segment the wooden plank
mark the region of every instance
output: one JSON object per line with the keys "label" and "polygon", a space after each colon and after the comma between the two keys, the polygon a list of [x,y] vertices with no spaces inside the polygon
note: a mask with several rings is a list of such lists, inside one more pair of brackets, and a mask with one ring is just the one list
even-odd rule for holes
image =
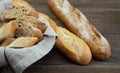
{"label": "wooden plank", "polygon": [[105,65],[101,65],[97,66],[99,65],[87,66],[73,65],[46,65],[48,66],[44,65],[39,65],[37,66],[36,66],[29,68],[30,69],[23,72],[26,73],[102,73],[100,72],[105,73],[113,73],[114,70],[115,73],[119,73],[120,71],[120,67],[116,66]]}

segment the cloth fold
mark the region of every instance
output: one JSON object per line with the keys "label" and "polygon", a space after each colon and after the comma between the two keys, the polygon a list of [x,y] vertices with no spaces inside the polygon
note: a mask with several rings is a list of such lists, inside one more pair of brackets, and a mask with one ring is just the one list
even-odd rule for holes
{"label": "cloth fold", "polygon": [[0,67],[1,67],[7,64],[7,62],[5,58],[5,51],[4,53],[5,48],[4,47],[0,47]]}
{"label": "cloth fold", "polygon": [[56,37],[51,36],[49,37],[44,37],[44,39],[36,45],[28,48],[18,49],[11,48],[7,48],[5,49],[5,53],[9,63],[12,67],[16,73],[21,73],[28,67],[32,64],[34,63],[43,57],[47,54],[49,53],[53,46],[54,46]]}
{"label": "cloth fold", "polygon": [[[8,71],[10,72],[7,72],[7,67],[3,68],[3,71],[0,73],[4,73],[2,72],[7,73],[21,73],[28,67],[32,64],[39,60],[49,53],[52,49],[54,45],[56,40],[56,36],[57,36],[53,29],[51,27],[49,23],[49,21],[47,21],[44,17],[40,16],[39,16],[38,20],[41,22],[45,23],[47,26],[47,28],[44,34],[45,35],[43,40],[39,42],[35,45],[31,47],[23,48],[22,49],[20,48],[14,49],[16,48],[0,47],[0,67],[2,67],[8,64],[9,65],[11,66],[9,67],[13,67],[8,69],[14,69],[13,70],[9,70]],[[2,11],[8,8],[12,7],[12,1],[10,0],[0,0],[0,18],[2,21],[1,14],[2,16]],[[13,71],[14,70],[14,72],[13,72]]]}

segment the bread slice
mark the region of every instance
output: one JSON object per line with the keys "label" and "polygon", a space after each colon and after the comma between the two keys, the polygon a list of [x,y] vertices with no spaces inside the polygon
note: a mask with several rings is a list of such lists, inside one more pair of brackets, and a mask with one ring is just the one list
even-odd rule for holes
{"label": "bread slice", "polygon": [[24,7],[29,8],[30,12],[29,15],[32,16],[39,18],[37,17],[39,17],[39,13],[27,2],[24,0],[12,0],[12,2],[13,6],[20,7]]}
{"label": "bread slice", "polygon": [[43,33],[38,29],[32,26],[31,25],[29,21],[29,23],[21,21],[20,19],[18,22],[17,20],[17,25],[15,33],[15,38],[22,37],[36,37],[40,40],[44,39],[43,38]]}
{"label": "bread slice", "polygon": [[85,65],[90,63],[92,57],[90,49],[86,43],[78,37],[72,33],[65,29],[61,27],[57,27],[56,34],[57,32],[58,38],[56,42],[56,45],[61,52],[62,50],[63,54],[64,54],[73,61],[79,64]]}
{"label": "bread slice", "polygon": [[37,17],[40,16],[44,17],[47,21],[48,20],[51,26],[55,28],[53,28],[55,31],[56,25],[56,23],[50,18],[45,14],[41,13],[42,12],[37,12],[29,3],[24,0],[12,0],[13,5],[18,7],[23,6],[29,8],[33,13],[37,15]]}
{"label": "bread slice", "polygon": [[100,60],[105,60],[109,59],[111,54],[110,45],[106,38],[92,25],[91,24],[91,23],[81,11],[70,4],[69,0],[46,0],[48,4],[55,13],[65,24],[70,31],[75,34],[79,37],[81,38],[87,43],[91,50],[94,57]]}
{"label": "bread slice", "polygon": [[34,37],[20,37],[18,38],[9,45],[7,47],[19,48],[28,47],[32,46],[38,42],[38,38]]}
{"label": "bread slice", "polygon": [[11,36],[11,38],[15,36],[14,35],[16,28],[16,21],[11,21],[5,24],[3,24],[3,25],[0,29],[0,42],[6,38],[10,38]]}
{"label": "bread slice", "polygon": [[17,23],[30,23],[28,24],[39,29],[44,33],[47,27],[46,24],[43,23],[39,21],[36,17],[30,16],[24,16],[20,17],[16,19],[17,21]]}
{"label": "bread slice", "polygon": [[3,47],[7,46],[15,40],[15,38],[6,38],[1,44],[0,46],[5,46]]}
{"label": "bread slice", "polygon": [[[6,20],[7,21],[15,19],[19,17],[27,15],[28,16],[35,16],[31,14],[31,10],[28,8],[23,6],[19,7],[14,6],[13,8],[10,8],[3,11],[2,16],[3,20]],[[37,15],[37,14],[36,13],[36,15]]]}

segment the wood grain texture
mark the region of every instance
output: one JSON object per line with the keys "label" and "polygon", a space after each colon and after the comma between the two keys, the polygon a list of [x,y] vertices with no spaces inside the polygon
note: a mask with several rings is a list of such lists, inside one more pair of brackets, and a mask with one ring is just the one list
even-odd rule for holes
{"label": "wood grain texture", "polygon": [[[78,65],[72,62],[68,59],[60,52],[59,51],[55,46],[52,51],[42,59],[38,61],[32,65],[27,69],[23,72],[26,73],[114,73],[119,73],[120,71],[120,0],[70,0],[73,5],[81,10],[88,18],[97,28],[108,40],[109,41],[111,46],[112,54],[109,60],[107,61],[99,61],[95,59],[93,59],[91,63],[89,65],[85,66]],[[45,1],[46,0],[27,0],[36,10],[44,13],[51,17],[58,25],[65,27],[63,23],[59,20],[48,6]]]}

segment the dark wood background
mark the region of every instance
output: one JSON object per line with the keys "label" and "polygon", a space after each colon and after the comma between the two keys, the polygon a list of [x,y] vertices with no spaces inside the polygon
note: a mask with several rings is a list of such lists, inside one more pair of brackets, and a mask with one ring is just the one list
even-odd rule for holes
{"label": "dark wood background", "polygon": [[[54,47],[52,51],[50,53],[40,60],[32,65],[23,72],[26,73],[120,73],[120,0],[70,0],[73,5],[81,10],[88,18],[97,28],[108,40],[109,41],[111,46],[112,54],[109,60],[107,61],[99,61],[95,59],[93,59],[91,63],[89,65],[85,66],[78,65],[72,62],[68,59],[58,50]],[[57,24],[62,26],[65,27],[61,21],[57,18],[48,6],[45,1],[46,0],[27,0],[36,10],[44,13],[51,17]]]}

